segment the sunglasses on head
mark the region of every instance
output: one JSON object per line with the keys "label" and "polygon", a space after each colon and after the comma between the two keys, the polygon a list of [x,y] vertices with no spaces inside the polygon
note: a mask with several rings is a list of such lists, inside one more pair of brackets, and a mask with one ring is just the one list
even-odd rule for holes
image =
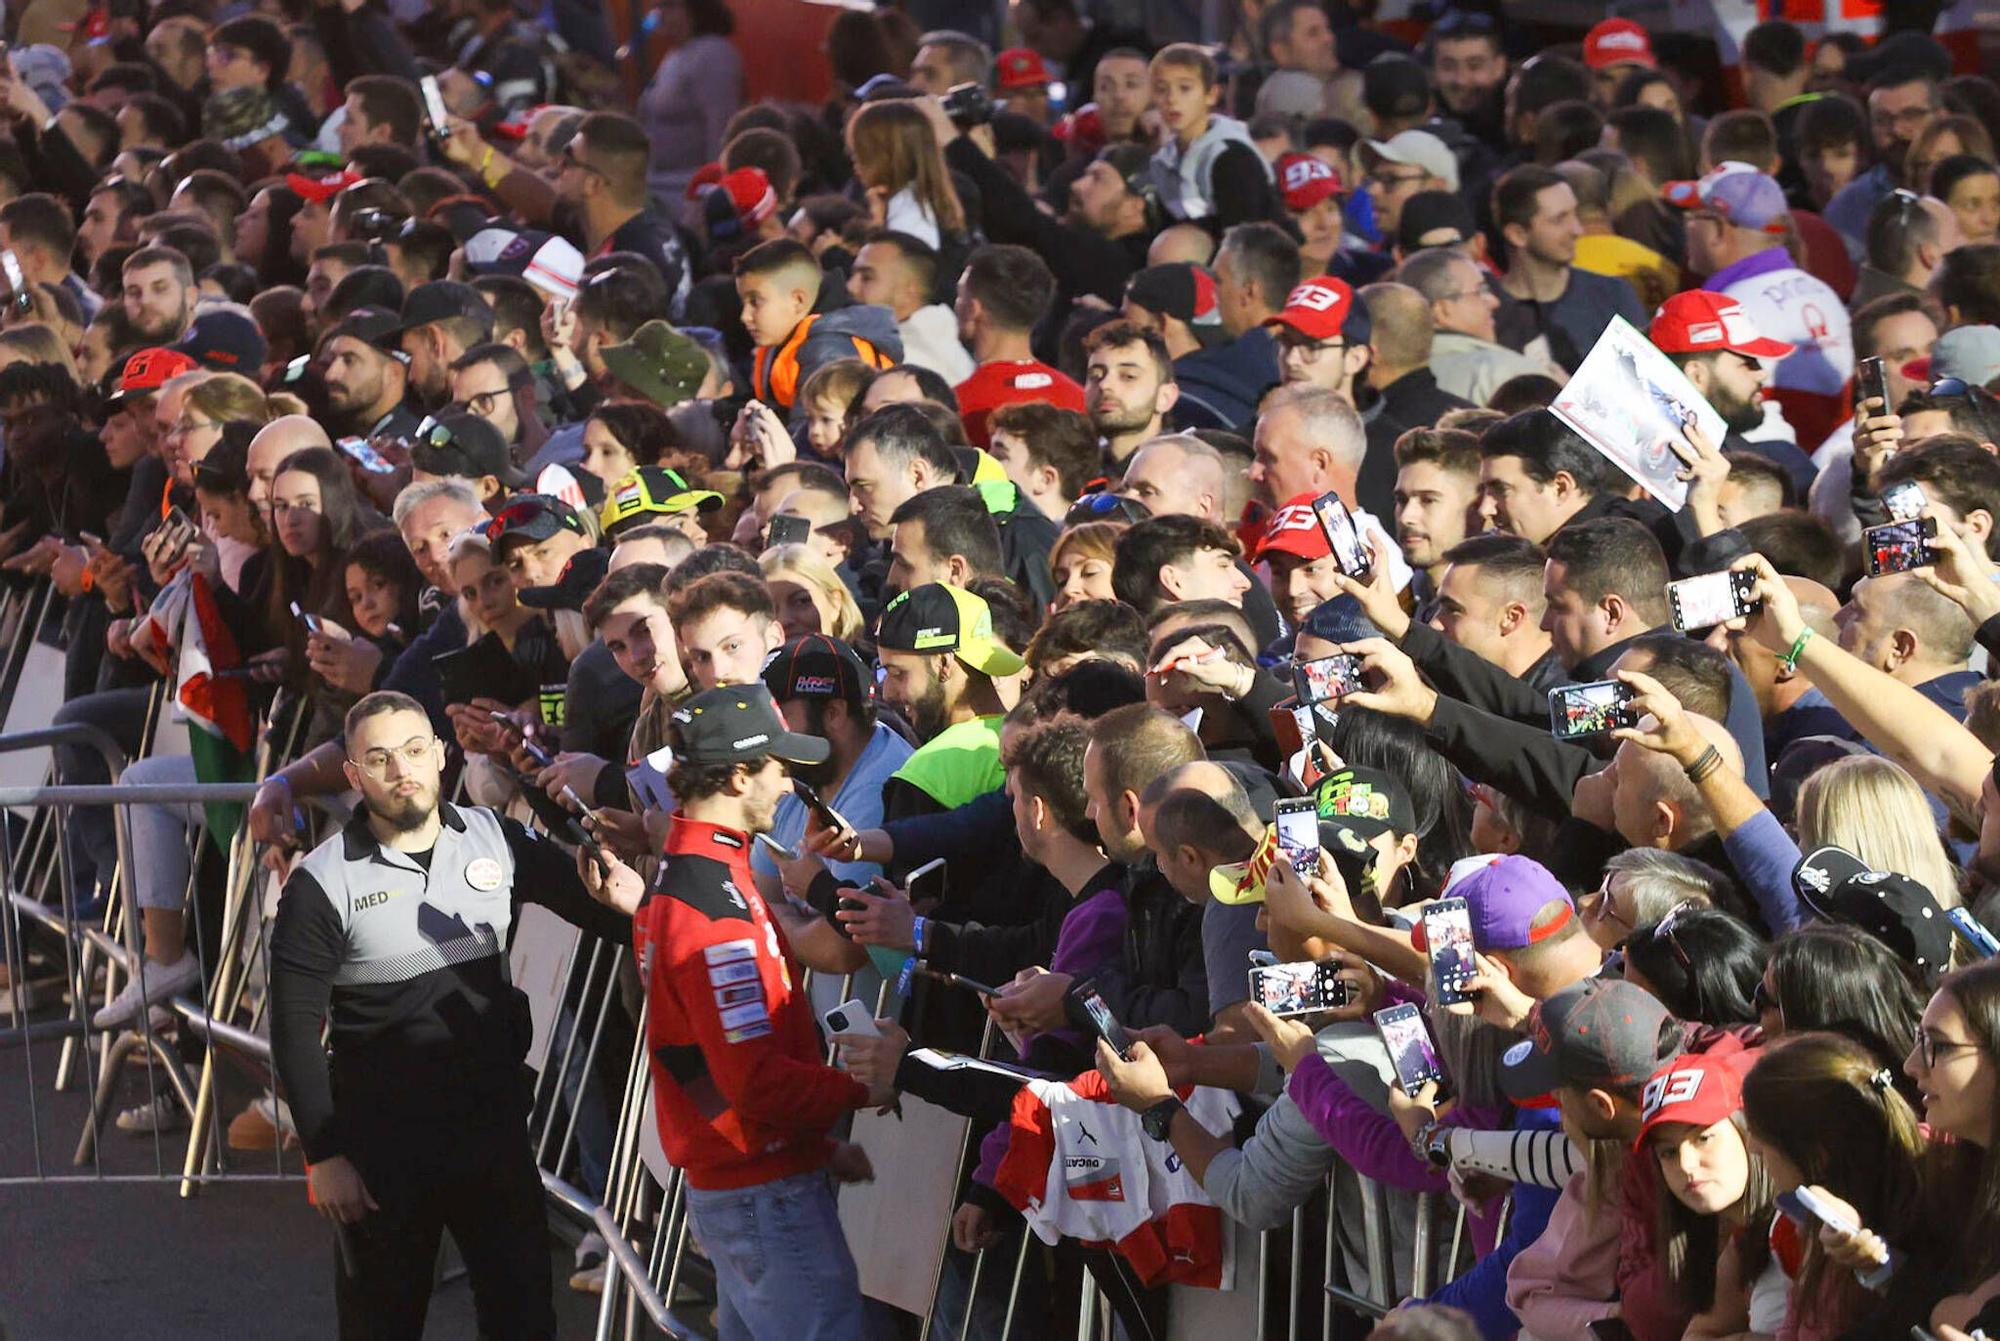
{"label": "sunglasses on head", "polygon": [[485,530],[489,542],[496,543],[512,527],[524,526],[540,518],[549,509],[541,502],[530,499],[522,499],[508,504],[487,522]]}
{"label": "sunglasses on head", "polygon": [[1107,520],[1134,523],[1145,520],[1151,516],[1150,510],[1142,503],[1117,494],[1102,492],[1083,496],[1070,506],[1063,521],[1066,526],[1092,521]]}

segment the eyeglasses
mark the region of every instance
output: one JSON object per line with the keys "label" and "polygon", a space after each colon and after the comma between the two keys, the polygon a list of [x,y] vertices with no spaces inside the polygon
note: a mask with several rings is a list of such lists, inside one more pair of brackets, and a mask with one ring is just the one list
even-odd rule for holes
{"label": "eyeglasses", "polygon": [[1586,902],[1582,910],[1586,918],[1595,921],[1609,921],[1621,924],[1629,931],[1636,925],[1628,918],[1618,912],[1611,886],[1613,874],[1607,873],[1600,885],[1592,894],[1585,896]]}
{"label": "eyeglasses", "polygon": [[1347,343],[1343,338],[1314,341],[1293,338],[1280,341],[1284,352],[1298,354],[1310,362],[1315,362],[1326,355],[1345,348]]}
{"label": "eyeglasses", "polygon": [[429,759],[437,739],[432,735],[414,737],[395,749],[371,749],[360,758],[349,760],[368,777],[379,780],[385,776],[392,758],[400,762],[405,768],[414,769]]}
{"label": "eyeglasses", "polygon": [[463,403],[464,408],[472,414],[482,418],[489,417],[496,406],[499,398],[507,392],[489,391],[471,394]]}
{"label": "eyeglasses", "polygon": [[1654,939],[1664,941],[1693,983],[1695,971],[1691,959],[1679,942],[1675,933],[1676,924],[1681,914],[1698,906],[1690,901],[1682,901],[1669,910],[1653,928]]}
{"label": "eyeglasses", "polygon": [[601,178],[608,176],[603,170],[581,159],[576,153],[572,144],[565,145],[560,155],[561,166],[574,167]]}
{"label": "eyeglasses", "polygon": [[1927,1029],[1920,1028],[1917,1033],[1916,1050],[1923,1067],[1927,1070],[1935,1069],[1939,1055],[1948,1055],[1962,1050],[1979,1048],[1980,1044],[1970,1041],[1940,1040]]}

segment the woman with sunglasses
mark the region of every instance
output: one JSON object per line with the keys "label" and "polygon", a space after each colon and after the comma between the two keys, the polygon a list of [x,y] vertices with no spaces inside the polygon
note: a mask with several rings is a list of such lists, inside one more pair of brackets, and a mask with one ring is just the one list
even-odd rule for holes
{"label": "woman with sunglasses", "polygon": [[1747,925],[1725,912],[1708,907],[1677,906],[1655,923],[1639,927],[1624,942],[1624,977],[1657,997],[1676,1018],[1714,1026],[1755,1025],[1759,1020],[1754,998],[1769,948]]}
{"label": "woman with sunglasses", "polygon": [[1933,1136],[1947,1136],[1961,1146],[1956,1163],[1972,1198],[1962,1225],[1951,1285],[1958,1290],[1937,1303],[1930,1313],[1930,1327],[1951,1326],[1969,1331],[1983,1313],[1990,1328],[1995,1300],[2000,1300],[2000,961],[1990,960],[1947,976],[1927,1005],[1903,1069],[1920,1090],[1923,1113]]}
{"label": "woman with sunglasses", "polygon": [[1617,853],[1606,862],[1603,878],[1596,890],[1577,897],[1579,916],[1588,935],[1608,953],[1619,949],[1636,929],[1658,922],[1676,908],[1712,906],[1714,892],[1728,884],[1728,877],[1705,863],[1663,850],[1638,848]]}

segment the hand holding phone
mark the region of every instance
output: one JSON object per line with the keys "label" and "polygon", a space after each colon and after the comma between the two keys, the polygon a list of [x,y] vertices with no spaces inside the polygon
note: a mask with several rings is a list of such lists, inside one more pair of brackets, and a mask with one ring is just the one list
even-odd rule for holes
{"label": "hand holding phone", "polygon": [[881,1037],[880,1031],[874,1022],[873,1014],[858,998],[832,1008],[823,1017],[828,1033],[835,1036],[855,1036],[875,1038]]}
{"label": "hand holding phone", "polygon": [[1937,536],[1936,518],[1924,516],[1866,529],[1863,533],[1863,553],[1867,575],[1873,577],[1904,572],[1935,565],[1939,554],[1927,542]]}
{"label": "hand holding phone", "polygon": [[1316,801],[1311,797],[1279,799],[1273,815],[1277,846],[1293,869],[1303,876],[1317,872],[1321,848]]}
{"label": "hand holding phone", "polygon": [[1336,1010],[1349,1005],[1352,997],[1351,985],[1340,976],[1341,963],[1337,960],[1295,962],[1251,967],[1248,977],[1251,999],[1279,1018],[1290,1018]]}
{"label": "hand holding phone", "polygon": [[1073,989],[1085,1015],[1100,1038],[1104,1040],[1121,1059],[1130,1061],[1131,1038],[1111,1010],[1094,984],[1085,984]]}
{"label": "hand holding phone", "polygon": [[1707,573],[1669,583],[1667,589],[1673,628],[1682,632],[1713,627],[1750,614],[1762,606],[1756,594],[1756,574],[1753,570],[1739,569]]}
{"label": "hand holding phone", "polygon": [[1551,732],[1556,739],[1567,740],[1608,733],[1616,729],[1634,727],[1638,721],[1637,711],[1631,707],[1637,691],[1622,681],[1610,680],[1558,687],[1550,691]]}
{"label": "hand holding phone", "polygon": [[1412,1003],[1402,1003],[1375,1012],[1373,1020],[1387,1050],[1399,1084],[1406,1094],[1414,1095],[1427,1083],[1443,1081],[1444,1074],[1418,1007]]}
{"label": "hand holding phone", "polygon": [[1350,511],[1336,492],[1328,491],[1314,500],[1313,509],[1339,568],[1346,575],[1358,581],[1367,581],[1372,571],[1371,556]]}

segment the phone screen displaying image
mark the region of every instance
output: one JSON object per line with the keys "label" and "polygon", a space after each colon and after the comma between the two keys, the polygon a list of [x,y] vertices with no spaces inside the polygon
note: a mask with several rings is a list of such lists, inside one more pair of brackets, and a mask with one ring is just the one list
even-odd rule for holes
{"label": "phone screen displaying image", "polygon": [[1254,967],[1249,971],[1249,986],[1252,998],[1275,1016],[1288,1017],[1318,1013],[1347,1005],[1349,1001],[1349,984],[1338,976],[1340,965],[1336,962],[1299,961],[1291,963]]}
{"label": "phone screen displaying image", "polygon": [[1095,987],[1086,987],[1080,993],[1078,999],[1095,1030],[1121,1058],[1129,1054],[1131,1040]]}
{"label": "phone screen displaying image", "polygon": [[1630,707],[1635,691],[1622,681],[1601,681],[1586,684],[1561,687],[1550,691],[1552,734],[1559,739],[1572,739],[1636,725],[1637,716]]}
{"label": "phone screen displaying image", "polygon": [[1406,1092],[1413,1094],[1427,1082],[1443,1080],[1443,1073],[1420,1012],[1416,1006],[1406,1003],[1376,1012],[1374,1019],[1392,1062],[1399,1083]]}
{"label": "phone screen displaying image", "polygon": [[1294,668],[1294,682],[1299,701],[1308,705],[1340,698],[1361,688],[1361,663],[1359,658],[1351,654],[1335,654],[1327,657],[1298,663]]}
{"label": "phone screen displaying image", "polygon": [[1303,874],[1317,869],[1320,844],[1316,803],[1310,798],[1288,798],[1278,802],[1274,816],[1277,846],[1294,869]]}
{"label": "phone screen displaying image", "polygon": [[811,522],[806,518],[783,514],[771,517],[766,534],[766,548],[785,544],[804,543],[810,539],[812,528]]}
{"label": "phone screen displaying image", "polygon": [[1935,563],[1936,557],[1926,541],[1937,533],[1933,519],[1920,517],[1866,529],[1863,534],[1863,550],[1868,576],[1878,576],[1908,571]]}
{"label": "phone screen displaying image", "polygon": [[1423,922],[1433,976],[1437,985],[1437,1000],[1445,1005],[1472,999],[1464,986],[1475,974],[1473,933],[1468,905],[1463,898],[1440,899],[1425,910]]}
{"label": "phone screen displaying image", "polygon": [[1667,588],[1674,628],[1681,631],[1708,628],[1748,614],[1753,607],[1754,574],[1748,571],[1724,571],[1705,574],[1670,583]]}
{"label": "phone screen displaying image", "polygon": [[1904,480],[1887,487],[1882,491],[1881,499],[1890,516],[1897,521],[1906,521],[1918,518],[1928,501],[1921,484],[1913,480]]}
{"label": "phone screen displaying image", "polygon": [[1319,496],[1313,503],[1314,512],[1327,539],[1333,555],[1342,572],[1357,579],[1364,579],[1369,575],[1371,567],[1369,556],[1350,511],[1336,493],[1329,492]]}

